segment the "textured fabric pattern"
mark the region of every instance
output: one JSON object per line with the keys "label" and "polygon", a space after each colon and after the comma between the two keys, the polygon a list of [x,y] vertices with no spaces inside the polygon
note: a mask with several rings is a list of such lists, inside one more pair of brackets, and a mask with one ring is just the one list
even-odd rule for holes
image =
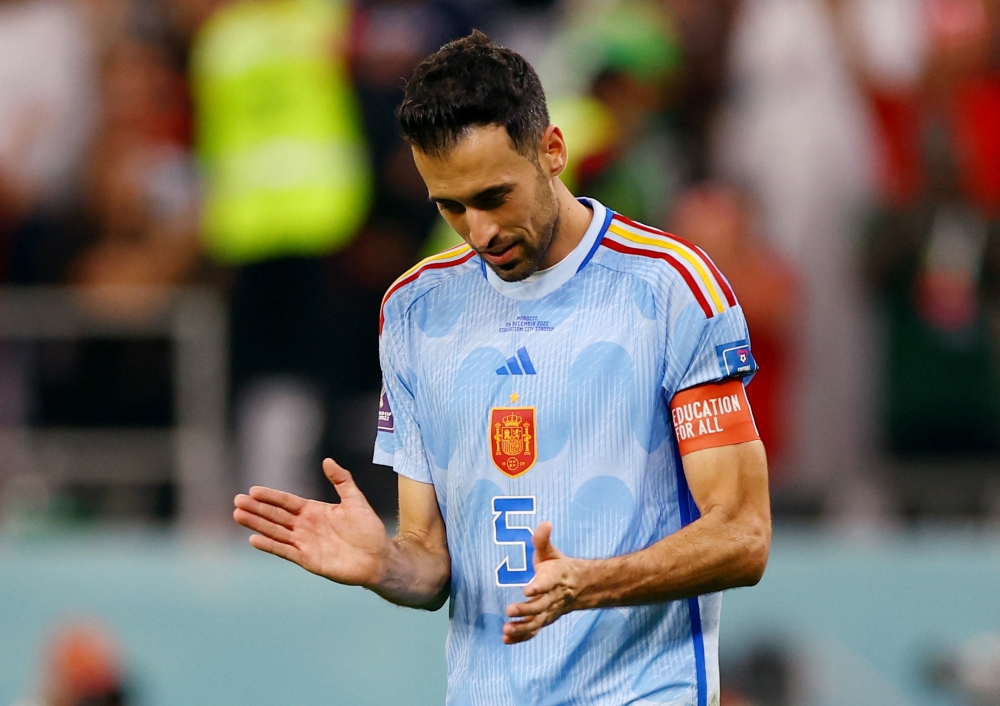
{"label": "textured fabric pattern", "polygon": [[[551,292],[536,281],[527,285],[539,298],[516,298],[490,284],[480,260],[469,248],[457,247],[407,273],[384,300],[381,360],[392,431],[380,423],[374,459],[415,480],[433,484],[447,528],[451,562],[451,629],[447,645],[449,706],[549,704],[706,706],[718,700],[717,636],[720,595],[632,608],[569,613],[528,642],[508,647],[500,639],[506,605],[523,599],[522,585],[502,585],[501,565],[524,571],[526,529],[551,520],[554,545],[572,557],[603,558],[641,550],[679,529],[698,515],[683,478],[668,405],[676,390],[727,377],[716,347],[749,340],[744,318],[724,280],[699,250],[680,244],[693,259],[675,263],[656,255],[681,242],[651,230],[642,236],[652,241],[630,251],[610,245],[609,230],[633,227],[589,201],[596,222],[574,255],[580,269]],[[513,478],[495,464],[498,434],[492,408],[518,408],[530,423],[511,432],[520,452],[535,453],[534,466]],[[497,515],[495,498],[530,498],[535,511]]]}

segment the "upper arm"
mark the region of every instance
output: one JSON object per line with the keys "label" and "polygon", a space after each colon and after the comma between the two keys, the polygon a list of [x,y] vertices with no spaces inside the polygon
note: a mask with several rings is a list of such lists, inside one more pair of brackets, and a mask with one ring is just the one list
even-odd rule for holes
{"label": "upper arm", "polygon": [[409,358],[406,323],[394,300],[390,300],[385,307],[385,317],[383,330],[379,340],[383,385],[373,462],[378,464],[392,466],[396,473],[423,484],[430,484],[432,480],[432,470],[419,425],[412,366]]}
{"label": "upper arm", "polygon": [[417,537],[429,551],[447,551],[446,531],[433,484],[420,482],[399,474],[398,479],[399,503],[399,523],[398,534]]}
{"label": "upper arm", "polygon": [[766,456],[763,445],[759,440],[742,443],[707,448],[689,453],[682,457],[683,468],[690,492],[702,516],[712,513],[721,513],[722,517],[730,520],[738,518],[754,522],[758,521],[769,527],[770,513]]}
{"label": "upper arm", "polygon": [[394,467],[398,478],[399,516],[398,536],[415,540],[427,550],[447,556],[446,530],[433,483],[431,469],[418,421],[417,404],[410,379],[411,375],[406,343],[406,328],[404,318],[390,299],[390,306],[386,306],[384,325],[380,339],[380,358],[383,374],[383,392],[380,405],[374,462]]}
{"label": "upper arm", "polygon": [[766,459],[763,444],[758,440],[708,448],[689,453],[682,457],[683,468],[690,492],[701,514],[701,521],[715,527],[719,537],[724,537],[740,558],[741,565],[745,568],[744,578],[736,585],[753,585],[759,581],[765,569],[770,549],[771,533],[770,510]]}
{"label": "upper arm", "polygon": [[736,303],[706,318],[702,309],[686,299],[689,291],[683,290],[678,309],[667,321],[668,340],[666,368],[663,386],[669,395],[674,430],[688,487],[702,517],[726,524],[742,539],[751,539],[750,547],[761,550],[761,557],[765,559],[770,540],[770,513],[766,455],[758,435],[744,387],[758,368],[751,352],[749,333],[742,310]]}

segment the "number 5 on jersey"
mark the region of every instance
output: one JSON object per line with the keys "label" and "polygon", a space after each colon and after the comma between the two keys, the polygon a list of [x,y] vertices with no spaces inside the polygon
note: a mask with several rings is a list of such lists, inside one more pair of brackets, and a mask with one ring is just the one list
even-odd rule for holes
{"label": "number 5 on jersey", "polygon": [[492,499],[494,542],[499,545],[511,545],[521,547],[523,554],[523,568],[512,568],[510,557],[505,558],[495,571],[497,586],[523,586],[528,584],[535,575],[533,564],[534,545],[532,540],[533,534],[530,527],[510,524],[509,514],[535,514],[535,498],[531,496],[499,496]]}

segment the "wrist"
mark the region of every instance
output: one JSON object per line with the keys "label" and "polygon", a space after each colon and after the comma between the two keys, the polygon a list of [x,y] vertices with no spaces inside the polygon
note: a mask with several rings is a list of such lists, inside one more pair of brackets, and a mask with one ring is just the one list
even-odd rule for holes
{"label": "wrist", "polygon": [[391,538],[386,536],[381,550],[373,555],[371,574],[370,578],[361,584],[366,589],[379,592],[389,587],[392,581],[393,572],[392,567],[398,558],[399,548]]}
{"label": "wrist", "polygon": [[599,607],[599,560],[572,559],[571,563],[574,587],[573,593],[574,597],[571,610],[584,610]]}

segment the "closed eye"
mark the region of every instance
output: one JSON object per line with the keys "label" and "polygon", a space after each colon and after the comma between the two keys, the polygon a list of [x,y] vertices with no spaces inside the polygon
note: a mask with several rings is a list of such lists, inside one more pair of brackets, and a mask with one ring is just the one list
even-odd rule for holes
{"label": "closed eye", "polygon": [[[499,208],[506,203],[510,195],[515,190],[516,185],[512,183],[505,183],[484,190],[469,198],[467,202],[468,206],[477,210],[488,211]],[[460,215],[465,212],[467,206],[461,202],[453,199],[432,197],[429,199],[436,204],[440,211],[456,215]]]}
{"label": "closed eye", "polygon": [[480,210],[492,210],[501,207],[507,200],[509,195],[514,189],[514,185],[507,184],[488,189],[475,196],[472,201],[473,205]]}
{"label": "closed eye", "polygon": [[465,211],[465,207],[461,204],[455,201],[443,199],[433,199],[439,210],[448,212],[452,214],[459,215]]}

